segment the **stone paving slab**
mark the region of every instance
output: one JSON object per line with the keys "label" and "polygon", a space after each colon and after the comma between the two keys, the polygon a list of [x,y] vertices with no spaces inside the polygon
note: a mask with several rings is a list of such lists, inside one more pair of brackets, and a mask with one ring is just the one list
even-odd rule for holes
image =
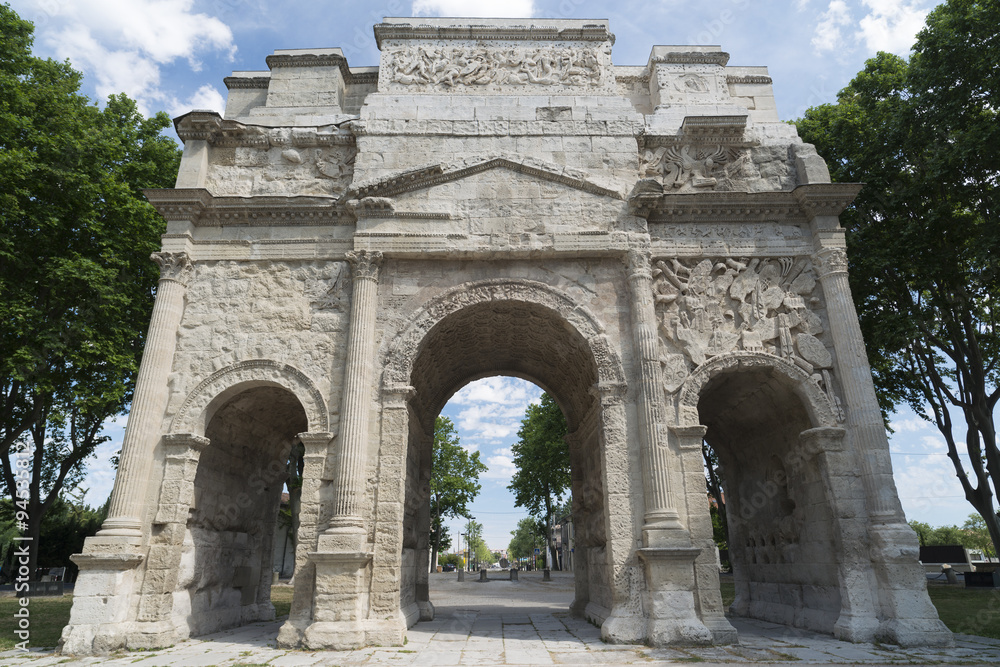
{"label": "stone paving slab", "polygon": [[1000,665],[1000,640],[957,634],[955,648],[906,648],[842,642],[830,636],[750,619],[731,619],[740,636],[740,645],[719,647],[652,648],[636,645],[608,645],[600,641],[600,630],[565,611],[573,598],[572,576],[553,573],[554,582],[546,583],[526,572],[519,582],[484,586],[474,582],[459,583],[453,575],[431,575],[431,594],[437,610],[436,620],[411,627],[403,647],[371,647],[350,651],[291,651],[277,648],[275,642],[280,622],[258,623],[182,642],[168,649],[146,652],[128,652],[101,658],[73,658],[55,654],[49,650],[0,653],[0,665],[39,667],[54,665],[117,667],[194,667],[254,665],[273,667],[326,667],[334,665],[476,666],[481,665],[541,665],[578,666],[700,663],[704,666],[754,663],[843,664],[871,666],[901,664],[979,664]]}

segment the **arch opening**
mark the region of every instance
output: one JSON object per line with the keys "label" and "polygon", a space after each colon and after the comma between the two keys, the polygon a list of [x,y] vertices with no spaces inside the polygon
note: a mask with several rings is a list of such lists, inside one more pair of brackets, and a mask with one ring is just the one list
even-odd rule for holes
{"label": "arch opening", "polygon": [[762,366],[753,368],[735,368],[718,373],[705,384],[698,403],[700,422],[707,427],[705,442],[717,454],[728,525],[728,548],[736,595],[730,613],[832,634],[842,608],[832,511],[822,475],[814,457],[806,456],[799,435],[815,426],[795,380],[773,368]]}
{"label": "arch opening", "polygon": [[514,376],[531,382],[551,395],[566,417],[571,471],[572,520],[574,528],[573,568],[575,597],[571,608],[582,615],[589,606],[593,617],[602,622],[612,605],[610,579],[604,556],[606,537],[600,432],[600,404],[592,390],[598,380],[598,363],[587,339],[559,313],[540,304],[524,301],[490,301],[467,306],[446,316],[428,330],[415,352],[408,383],[416,389],[408,404],[409,423],[404,526],[414,526],[414,531],[404,529],[403,550],[402,605],[410,623],[411,613],[428,600],[428,555],[430,518],[428,488],[435,419],[452,396],[471,381],[493,376]]}
{"label": "arch opening", "polygon": [[173,607],[174,621],[181,635],[195,636],[261,620],[272,620],[276,614],[270,599],[275,533],[280,503],[297,434],[308,430],[308,420],[302,404],[292,392],[277,386],[260,386],[243,390],[219,405],[207,423],[205,434],[210,443],[200,457],[194,480],[194,496],[185,530]]}

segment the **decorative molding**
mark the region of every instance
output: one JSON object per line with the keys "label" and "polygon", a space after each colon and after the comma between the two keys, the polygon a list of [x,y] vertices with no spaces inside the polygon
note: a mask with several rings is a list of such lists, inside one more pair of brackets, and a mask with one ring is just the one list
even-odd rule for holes
{"label": "decorative molding", "polygon": [[206,189],[144,189],[145,197],[167,221],[187,221],[197,227],[244,226],[302,226],[348,224],[354,221],[341,202],[331,197],[301,196],[213,197]]}
{"label": "decorative molding", "polygon": [[762,75],[727,75],[726,80],[728,84],[762,84],[771,85],[773,82],[771,77]]}
{"label": "decorative molding", "polygon": [[203,434],[212,415],[209,411],[210,406],[220,398],[254,386],[279,386],[289,391],[298,399],[307,415],[309,432],[325,432],[329,430],[329,417],[325,400],[313,381],[303,372],[287,364],[269,359],[252,359],[235,363],[216,372],[204,379],[189,393],[171,421],[168,433]]}
{"label": "decorative molding", "polygon": [[505,157],[489,157],[459,166],[436,164],[394,174],[375,180],[353,184],[348,191],[348,196],[359,199],[370,197],[386,197],[431,187],[464,178],[474,174],[494,169],[502,168],[558,183],[594,194],[621,200],[625,199],[621,193],[590,182],[586,173],[528,157],[513,159]]}
{"label": "decorative molding", "polygon": [[399,23],[381,23],[374,26],[377,47],[381,50],[385,40],[498,40],[561,41],[614,42],[615,38],[605,25],[595,24],[588,24],[578,28],[562,28],[551,26],[537,26],[533,25],[515,26],[465,25],[457,26]]}
{"label": "decorative molding", "polygon": [[223,82],[229,90],[240,89],[267,89],[271,80],[269,76],[241,77],[230,76],[223,79]]}
{"label": "decorative molding", "polygon": [[668,64],[699,65],[697,64],[724,66],[728,63],[730,57],[729,53],[720,51],[716,52],[676,52],[668,53],[651,58],[649,64]]}
{"label": "decorative molding", "polygon": [[216,111],[193,111],[174,119],[175,129],[183,142],[195,140],[208,141],[211,145],[219,147],[243,147],[268,148],[350,146],[356,145],[356,136],[347,129],[335,126],[313,127],[278,128],[243,123],[230,119],[223,119]]}
{"label": "decorative molding", "polygon": [[[860,187],[855,184],[816,184],[799,186],[795,190],[770,192],[735,192],[657,193],[650,183],[651,179],[645,179],[639,183],[646,184],[641,191],[634,190],[629,197],[630,206],[634,208],[637,214],[647,217],[650,223],[682,223],[727,222],[753,223],[764,222],[807,222],[815,216],[814,208],[810,208],[802,202],[825,200],[823,210],[825,215],[838,215],[850,204]],[[808,195],[798,192],[804,189],[810,190]]]}

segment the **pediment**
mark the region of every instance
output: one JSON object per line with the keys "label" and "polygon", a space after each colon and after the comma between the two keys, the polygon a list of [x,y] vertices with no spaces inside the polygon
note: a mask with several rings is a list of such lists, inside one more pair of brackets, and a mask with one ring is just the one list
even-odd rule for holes
{"label": "pediment", "polygon": [[586,172],[529,157],[491,156],[450,164],[435,164],[396,173],[375,179],[353,184],[346,195],[352,199],[397,197],[404,194],[428,189],[451,182],[464,180],[479,174],[495,170],[504,170],[529,176],[539,180],[562,185],[569,188],[624,202],[625,193],[614,187],[596,182]]}

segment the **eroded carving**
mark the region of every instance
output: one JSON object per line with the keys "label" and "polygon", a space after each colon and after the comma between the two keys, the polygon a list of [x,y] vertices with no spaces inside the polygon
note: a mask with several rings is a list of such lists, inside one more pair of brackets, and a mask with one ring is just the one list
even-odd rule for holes
{"label": "eroded carving", "polygon": [[809,260],[783,257],[775,259],[756,258],[746,261],[738,261],[732,258],[691,260],[659,259],[654,262],[654,294],[661,338],[661,361],[666,391],[677,391],[692,368],[703,364],[708,359],[735,350],[769,353],[791,361],[809,372],[832,367],[832,356],[818,336],[823,334],[822,320],[810,307],[818,305],[820,299],[812,296],[817,284]]}
{"label": "eroded carving", "polygon": [[681,144],[670,146],[663,146],[643,151],[641,155],[641,173],[643,177],[655,178],[666,188],[677,190],[715,190],[721,179],[738,177],[745,168],[750,154],[746,149],[722,145],[709,145]]}
{"label": "eroded carving", "polygon": [[400,85],[451,88],[462,86],[499,86],[556,85],[576,87],[595,87],[603,83],[605,69],[601,61],[606,59],[598,49],[563,47],[545,47],[532,49],[514,48],[498,50],[481,47],[442,47],[420,46],[415,48],[399,48],[388,51],[390,80]]}

